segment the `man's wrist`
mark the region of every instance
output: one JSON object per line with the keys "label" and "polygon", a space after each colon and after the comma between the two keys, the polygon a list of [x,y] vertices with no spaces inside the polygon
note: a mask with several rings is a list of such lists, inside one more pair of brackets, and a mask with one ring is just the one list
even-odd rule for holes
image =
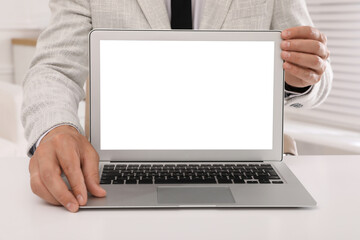
{"label": "man's wrist", "polygon": [[65,124],[58,124],[54,126],[48,130],[43,134],[40,137],[36,142],[32,148],[32,153],[35,153],[36,149],[39,145],[43,139],[48,133],[56,128],[60,127],[61,126],[66,126],[73,127],[76,131],[77,129],[75,127],[70,124],[69,124],[63,123]]}

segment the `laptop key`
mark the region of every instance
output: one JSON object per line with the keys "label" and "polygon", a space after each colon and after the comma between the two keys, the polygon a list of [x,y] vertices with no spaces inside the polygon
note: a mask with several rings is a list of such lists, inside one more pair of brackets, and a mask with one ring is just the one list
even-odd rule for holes
{"label": "laptop key", "polygon": [[159,179],[155,179],[154,183],[157,184],[165,184],[168,182],[164,179],[163,179],[157,178]]}
{"label": "laptop key", "polygon": [[232,181],[230,179],[222,177],[223,178],[218,178],[217,181],[218,179],[218,183],[232,183]]}
{"label": "laptop key", "polygon": [[139,180],[139,184],[153,184],[153,180],[151,179],[141,179],[143,180]]}
{"label": "laptop key", "polygon": [[126,169],[127,165],[123,164],[117,164],[115,168],[116,169]]}
{"label": "laptop key", "polygon": [[268,179],[280,179],[280,177],[278,176],[269,176]]}
{"label": "laptop key", "polygon": [[111,184],[111,180],[102,180],[101,179],[100,184]]}
{"label": "laptop key", "polygon": [[113,164],[107,164],[103,166],[105,167],[103,168],[112,168],[112,169],[116,166]]}
{"label": "laptop key", "polygon": [[124,184],[124,180],[118,179],[116,180],[114,180],[112,184]]}
{"label": "laptop key", "polygon": [[178,182],[179,183],[184,184],[188,183],[192,183],[191,182],[190,178],[182,176],[180,176]]}
{"label": "laptop key", "polygon": [[141,165],[137,164],[129,164],[128,167],[139,167]]}
{"label": "laptop key", "polygon": [[238,184],[245,184],[245,180],[238,178],[236,178],[232,180],[235,182],[233,183]]}
{"label": "laptop key", "polygon": [[273,184],[283,184],[283,181],[272,181]]}
{"label": "laptop key", "polygon": [[216,183],[216,179],[212,177],[205,177],[204,179],[204,183],[211,183],[215,184]]}
{"label": "laptop key", "polygon": [[266,168],[273,169],[271,165],[269,164],[261,164],[260,166],[264,168]]}
{"label": "laptop key", "polygon": [[270,181],[266,179],[259,179],[259,183],[262,184],[270,184]]}
{"label": "laptop key", "polygon": [[115,180],[115,177],[102,177],[100,181],[108,181]]}
{"label": "laptop key", "polygon": [[126,179],[126,184],[137,184],[137,180],[133,179],[128,179],[127,181]]}

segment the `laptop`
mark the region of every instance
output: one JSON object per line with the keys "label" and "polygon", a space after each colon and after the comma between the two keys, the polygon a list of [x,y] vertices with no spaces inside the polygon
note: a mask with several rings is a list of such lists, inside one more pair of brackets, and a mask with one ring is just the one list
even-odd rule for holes
{"label": "laptop", "polygon": [[191,31],[184,30],[172,31],[137,31],[97,29],[90,32],[90,121],[91,143],[99,154],[100,185],[108,192],[105,198],[89,197],[87,205],[80,208],[149,208],[270,207],[311,207],[317,204],[299,181],[283,162],[283,128],[284,82],[280,45],[281,39],[279,31]]}

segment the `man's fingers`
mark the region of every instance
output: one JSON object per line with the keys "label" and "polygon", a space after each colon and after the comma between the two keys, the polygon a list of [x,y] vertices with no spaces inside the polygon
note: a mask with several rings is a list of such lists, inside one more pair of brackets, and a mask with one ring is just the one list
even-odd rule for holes
{"label": "man's fingers", "polygon": [[85,180],[86,185],[89,192],[93,195],[97,197],[102,197],[106,196],[106,191],[102,188],[100,187],[99,180],[99,159],[98,155],[90,143],[86,142],[83,146],[81,155],[82,157],[81,162],[82,160],[82,168]]}
{"label": "man's fingers", "polygon": [[298,26],[300,27],[295,27],[284,30],[281,34],[281,36],[284,40],[295,39],[311,39],[319,41],[325,44],[327,43],[327,39],[326,36],[317,29],[313,27],[307,26]]}
{"label": "man's fingers", "polygon": [[282,59],[286,61],[287,62],[292,63],[299,66],[311,69],[315,71],[320,75],[324,72],[326,68],[326,64],[325,60],[315,55],[303,53],[283,51],[281,54]]}
{"label": "man's fingers", "polygon": [[60,205],[60,204],[50,193],[42,182],[39,174],[39,170],[38,163],[35,155],[33,158],[31,158],[29,168],[31,168],[30,173],[30,183],[32,191],[35,194],[49,203],[55,205]]}
{"label": "man's fingers", "polygon": [[[288,62],[284,62],[283,66],[286,72],[296,77],[300,80],[301,80],[301,86],[299,85],[295,85],[298,87],[306,87],[314,84],[321,80],[321,76],[319,75],[310,69],[303,68],[295,65]],[[294,84],[288,83],[291,85],[295,86]]]}
{"label": "man's fingers", "polygon": [[87,201],[87,190],[85,184],[84,178],[81,170],[80,161],[80,157],[75,149],[71,145],[71,141],[67,141],[69,146],[64,146],[62,153],[57,153],[61,168],[62,168],[69,182],[71,189],[79,204],[80,205],[85,205]]}
{"label": "man's fingers", "polygon": [[[65,183],[60,176],[61,172],[59,165],[57,161],[55,153],[50,151],[46,154],[41,154],[41,156],[45,156],[48,158],[43,160],[39,159],[39,164],[40,176],[41,180],[53,197],[62,205],[66,207],[69,211],[74,212],[78,211],[79,206],[78,202],[73,195],[68,189]],[[37,151],[41,148],[39,147]]]}
{"label": "man's fingers", "polygon": [[329,51],[328,51],[326,46],[324,43],[314,40],[305,39],[307,40],[298,39],[295,39],[293,40],[287,40],[282,42],[281,45],[281,49],[286,51],[290,51],[306,53],[317,55],[324,59],[327,59],[329,55]]}
{"label": "man's fingers", "polygon": [[42,182],[40,177],[39,174],[33,174],[30,181],[32,192],[49,203],[53,205],[60,205],[60,204],[50,193]]}

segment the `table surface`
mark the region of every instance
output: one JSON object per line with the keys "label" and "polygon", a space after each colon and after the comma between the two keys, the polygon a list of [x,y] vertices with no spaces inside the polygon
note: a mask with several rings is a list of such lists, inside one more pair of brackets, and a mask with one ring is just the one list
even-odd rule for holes
{"label": "table surface", "polygon": [[98,239],[151,239],[227,239],[274,239],[278,240],[315,239],[337,239],[356,240],[360,239],[360,173],[360,156],[303,156],[299,157],[286,157],[285,162],[317,201],[318,207],[310,209],[298,208],[212,209],[178,209],[146,210],[80,210],[77,214],[70,213],[61,207],[50,206],[32,194],[29,184],[28,159],[24,158],[0,159],[3,164],[8,163],[9,167],[3,165],[0,177],[1,198],[0,203],[0,239],[53,239]]}

